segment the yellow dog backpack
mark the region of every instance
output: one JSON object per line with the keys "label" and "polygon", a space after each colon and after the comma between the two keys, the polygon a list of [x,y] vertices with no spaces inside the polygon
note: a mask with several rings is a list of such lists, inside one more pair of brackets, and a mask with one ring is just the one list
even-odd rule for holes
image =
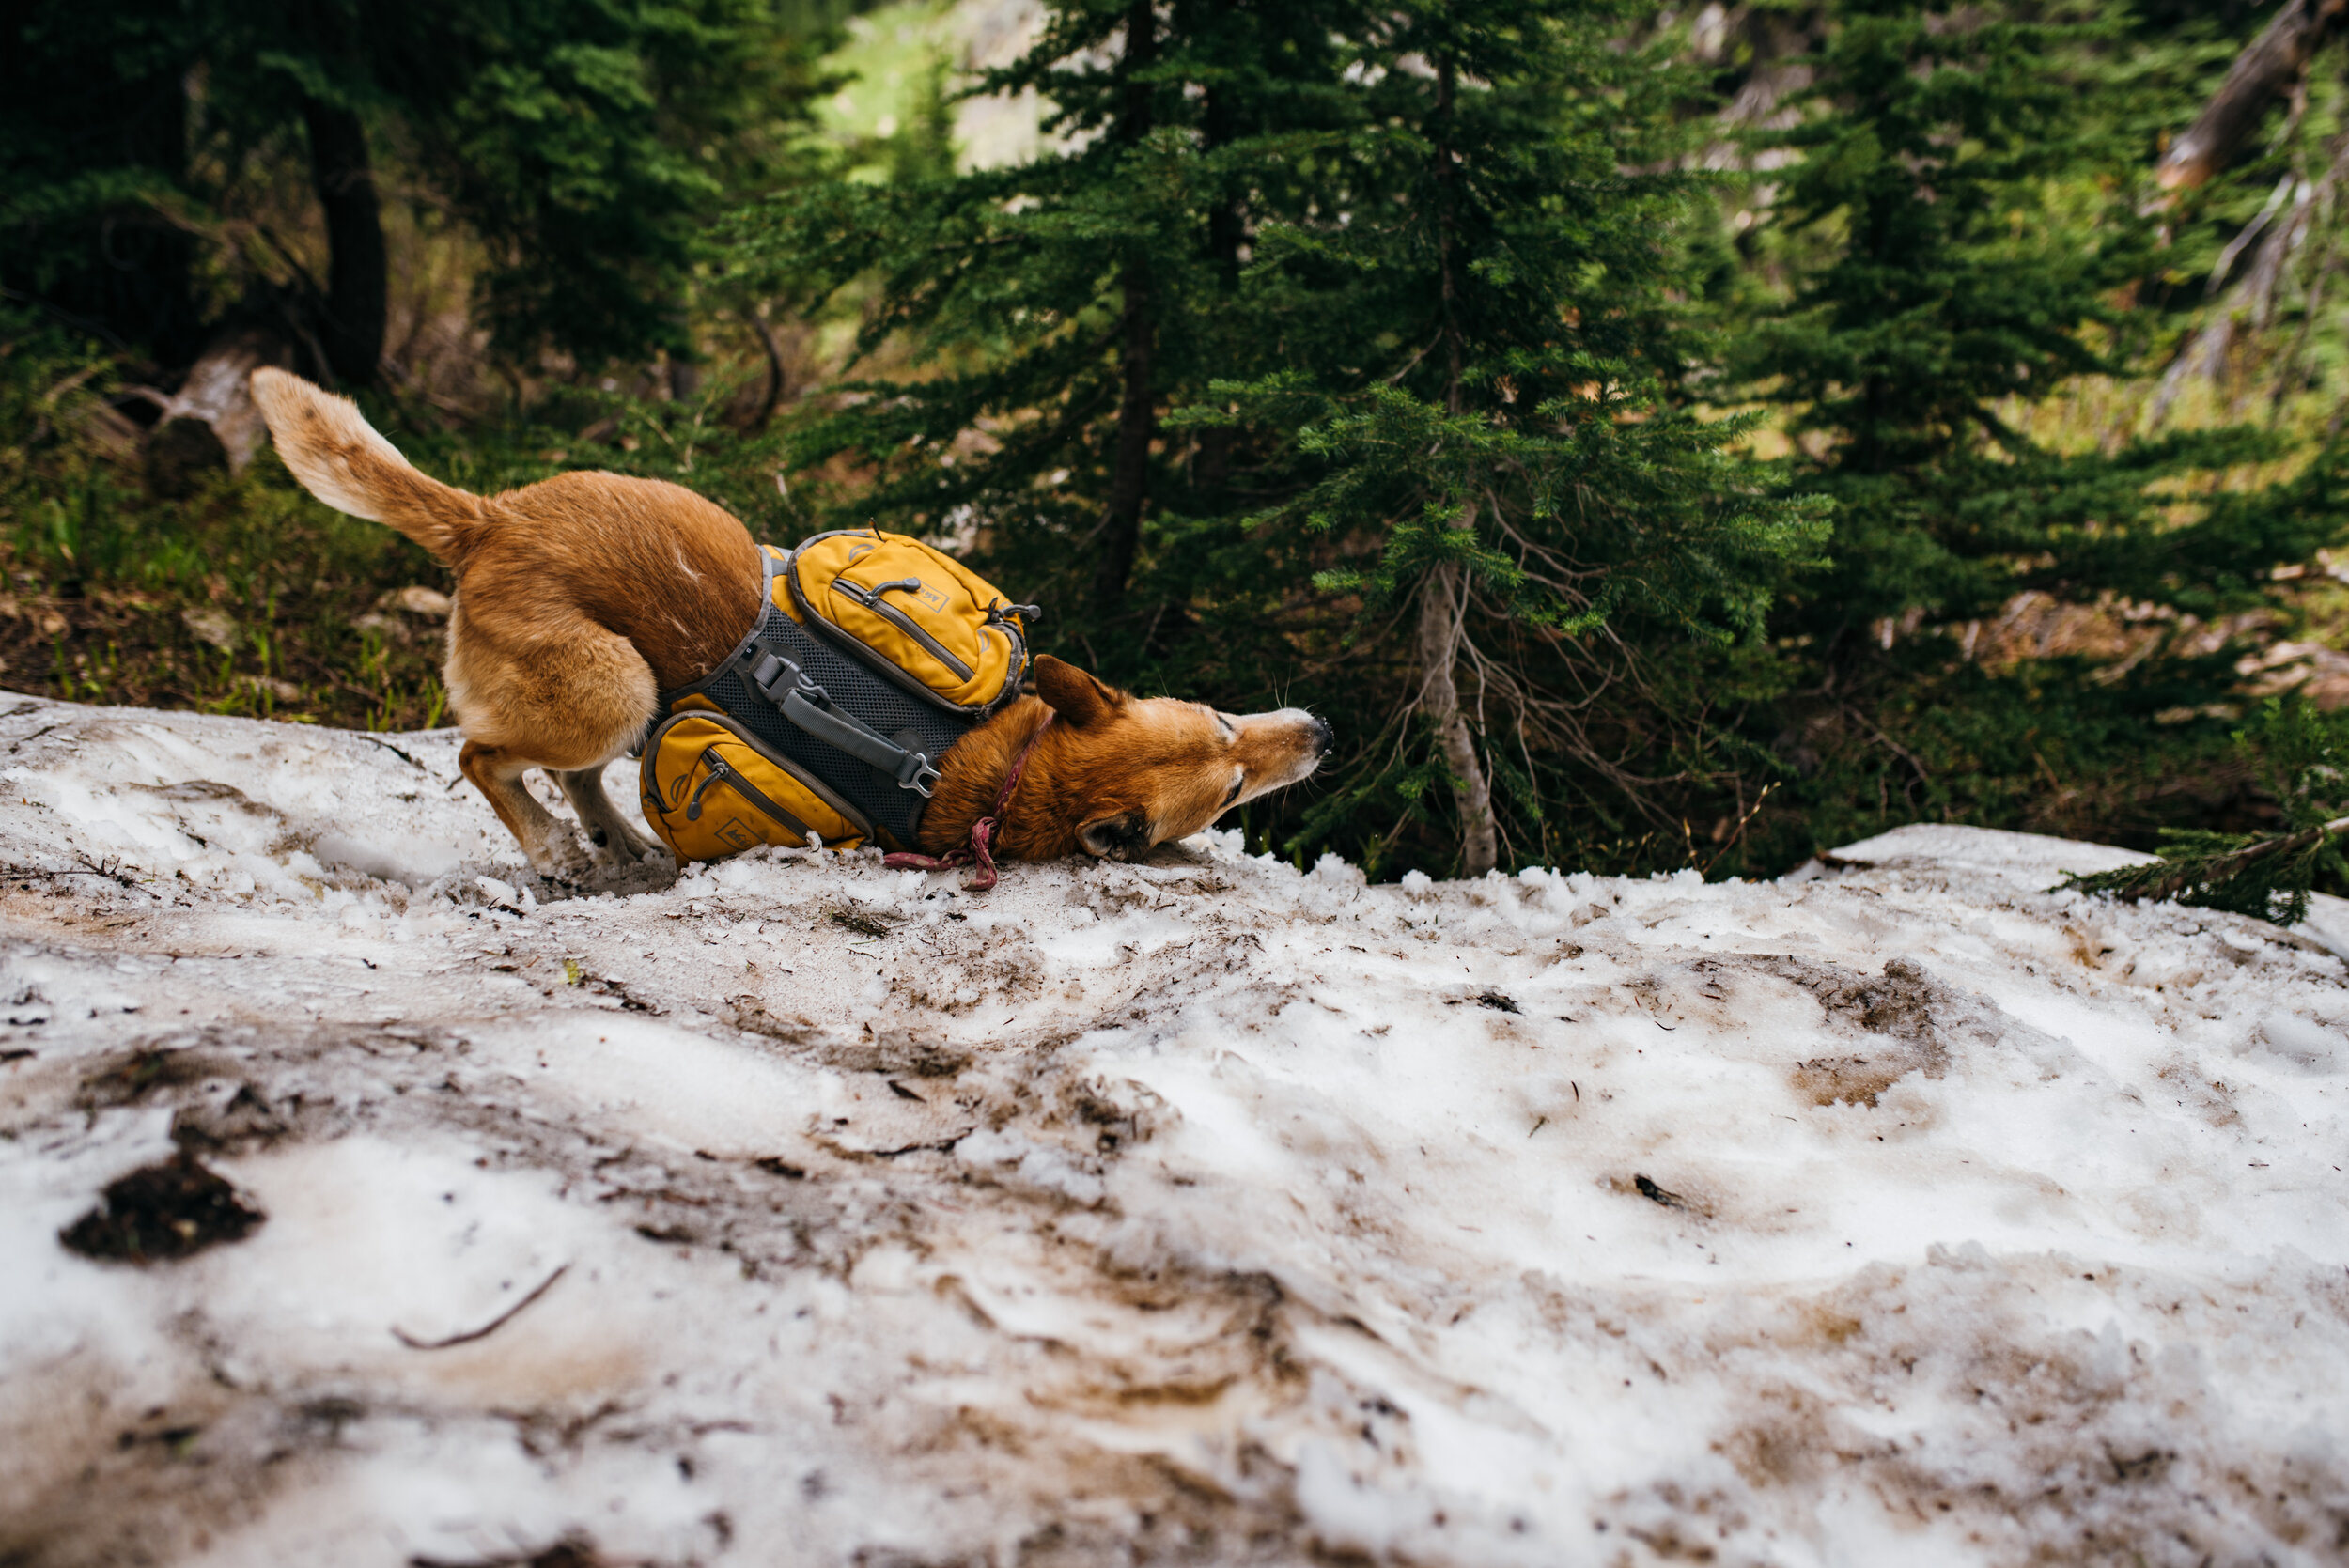
{"label": "yellow dog backpack", "polygon": [[642,753],[641,793],[646,820],[680,861],[718,859],[763,844],[911,849],[941,761],[955,741],[1017,696],[1028,664],[1027,627],[1036,607],[1011,604],[992,584],[934,548],[904,536],[863,530],[818,534],[789,552],[763,547],[766,590],[759,618],[734,653],[703,681],[661,694]]}

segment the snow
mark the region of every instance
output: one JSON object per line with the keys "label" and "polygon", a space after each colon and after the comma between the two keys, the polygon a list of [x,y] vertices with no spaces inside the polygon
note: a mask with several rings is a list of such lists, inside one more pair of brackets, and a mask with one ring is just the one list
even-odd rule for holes
{"label": "snow", "polygon": [[1888,868],[1961,869],[1999,876],[2029,878],[2041,887],[2059,880],[2065,872],[2084,876],[2153,862],[2155,856],[2108,846],[2092,845],[2035,834],[1943,825],[1909,825],[1831,851],[1839,864]]}
{"label": "snow", "polygon": [[[0,1559],[231,1564],[513,1561],[568,1538],[608,1563],[1087,1563],[1114,1560],[1853,1564],[2339,1562],[2349,1534],[2349,976],[2321,911],[2298,933],[2208,911],[2097,902],[2047,887],[2127,852],[2019,835],[1914,827],[1850,846],[1775,884],[1551,874],[1374,887],[1332,857],[1301,873],[1211,831],[1141,865],[1016,866],[985,896],[859,855],[772,852],[677,874],[664,862],[574,888],[536,877],[455,768],[454,734],[379,736],[15,699],[0,708]],[[169,1155],[177,1136],[269,1216],[246,1239],[144,1267],[83,1259],[56,1240],[113,1178]]]}

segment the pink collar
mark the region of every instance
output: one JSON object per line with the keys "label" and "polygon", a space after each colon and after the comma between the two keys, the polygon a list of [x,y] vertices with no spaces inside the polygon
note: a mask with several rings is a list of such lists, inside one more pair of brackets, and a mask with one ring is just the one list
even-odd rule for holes
{"label": "pink collar", "polygon": [[943,856],[934,857],[906,851],[891,852],[884,857],[884,866],[893,869],[941,870],[972,863],[978,868],[963,891],[977,893],[993,888],[999,880],[991,848],[1029,756],[1057,716],[1049,708],[1046,717],[1013,760],[990,814],[981,816],[972,824],[967,846],[955,848]]}

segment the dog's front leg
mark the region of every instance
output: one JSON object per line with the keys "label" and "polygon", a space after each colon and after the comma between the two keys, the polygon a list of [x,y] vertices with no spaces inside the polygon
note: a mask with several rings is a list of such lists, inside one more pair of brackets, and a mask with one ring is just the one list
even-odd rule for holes
{"label": "dog's front leg", "polygon": [[604,790],[602,767],[568,771],[549,770],[572,806],[581,827],[599,859],[609,857],[623,864],[641,861],[653,852],[653,846],[632,828]]}
{"label": "dog's front leg", "polygon": [[576,839],[567,826],[546,810],[521,783],[522,775],[535,764],[517,757],[510,750],[468,742],[459,753],[459,769],[480,791],[518,842],[533,868],[551,877],[578,869],[583,858]]}

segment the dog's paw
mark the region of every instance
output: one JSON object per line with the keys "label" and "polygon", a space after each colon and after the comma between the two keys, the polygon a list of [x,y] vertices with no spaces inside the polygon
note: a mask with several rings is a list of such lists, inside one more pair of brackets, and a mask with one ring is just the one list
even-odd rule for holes
{"label": "dog's paw", "polygon": [[526,857],[535,872],[552,880],[570,882],[588,876],[597,869],[598,858],[578,838],[568,832],[551,835],[539,844],[526,848]]}
{"label": "dog's paw", "polygon": [[624,823],[614,822],[608,828],[592,831],[587,834],[595,862],[599,865],[614,869],[627,869],[662,852],[658,846]]}

